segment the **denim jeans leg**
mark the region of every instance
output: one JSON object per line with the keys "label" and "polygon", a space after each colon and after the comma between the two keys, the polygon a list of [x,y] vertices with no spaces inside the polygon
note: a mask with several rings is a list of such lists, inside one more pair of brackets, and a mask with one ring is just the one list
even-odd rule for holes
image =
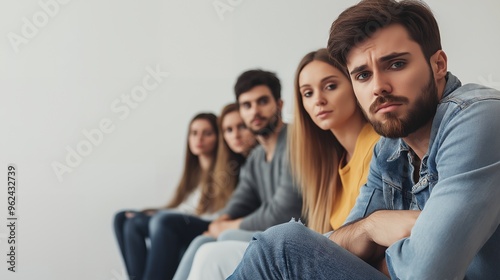
{"label": "denim jeans leg", "polygon": [[144,276],[144,279],[151,280],[162,279],[172,279],[175,273],[179,263],[181,254],[194,238],[208,229],[209,222],[194,216],[171,212],[159,212],[153,216],[150,222],[150,232],[151,248],[149,253]]}
{"label": "denim jeans leg", "polygon": [[262,233],[256,234],[250,244],[242,260],[233,274],[228,279],[317,279],[364,279],[388,279],[385,275],[327,238],[307,228],[300,223],[292,222],[273,227]]}
{"label": "denim jeans leg", "polygon": [[147,256],[147,250],[146,239],[149,234],[148,226],[150,218],[151,217],[143,214],[144,213],[137,212],[134,217],[127,219],[124,224],[124,240],[127,270],[131,279],[137,280],[141,280],[144,272]]}
{"label": "denim jeans leg", "polygon": [[[125,253],[124,234],[124,226],[127,219],[126,215],[124,214],[128,211],[121,211],[115,214],[113,223],[114,231],[116,238],[125,266],[127,262]],[[128,266],[127,268],[127,272],[130,273],[128,270]]]}

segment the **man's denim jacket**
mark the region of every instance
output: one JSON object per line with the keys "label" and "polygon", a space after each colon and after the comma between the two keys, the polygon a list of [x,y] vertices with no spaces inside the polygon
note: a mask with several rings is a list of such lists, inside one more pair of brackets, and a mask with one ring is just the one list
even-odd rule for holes
{"label": "man's denim jacket", "polygon": [[428,151],[421,161],[419,182],[414,182],[412,174],[414,170],[412,165],[413,153],[402,139],[381,138],[375,148],[366,185],[362,187],[355,206],[346,221],[348,223],[368,215],[377,210],[386,209],[392,210],[405,209],[422,210],[411,232],[410,237],[400,240],[389,247],[386,251],[386,260],[392,279],[500,279],[500,91],[473,84],[461,86],[461,82],[448,72],[446,86],[433,121]]}

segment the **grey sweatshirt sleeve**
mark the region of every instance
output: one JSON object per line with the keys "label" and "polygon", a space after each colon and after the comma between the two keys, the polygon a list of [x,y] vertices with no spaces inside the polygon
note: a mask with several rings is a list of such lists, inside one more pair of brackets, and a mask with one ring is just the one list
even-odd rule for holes
{"label": "grey sweatshirt sleeve", "polygon": [[287,222],[292,218],[300,218],[302,207],[302,199],[298,189],[293,183],[288,160],[285,153],[282,153],[280,175],[275,191],[272,197],[266,201],[262,202],[260,206],[253,212],[244,218],[240,226],[241,229],[250,230],[265,230],[270,227],[282,223]]}
{"label": "grey sweatshirt sleeve", "polygon": [[245,164],[241,168],[238,183],[236,188],[224,210],[223,213],[227,214],[233,219],[237,219],[246,216],[254,211],[260,204],[260,200],[258,194],[255,190],[255,181],[251,179],[251,167],[253,159],[250,157]]}

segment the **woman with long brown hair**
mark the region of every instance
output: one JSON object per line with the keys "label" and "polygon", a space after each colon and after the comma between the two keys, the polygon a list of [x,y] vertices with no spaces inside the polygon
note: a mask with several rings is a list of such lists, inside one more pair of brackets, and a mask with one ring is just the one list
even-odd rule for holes
{"label": "woman with long brown hair", "polygon": [[217,201],[212,202],[214,209],[219,210],[223,208],[230,197],[238,182],[240,168],[244,163],[251,150],[256,144],[256,140],[254,135],[245,125],[239,113],[239,108],[237,103],[232,103],[225,106],[222,110],[219,119],[219,130],[220,138],[216,163],[213,174],[213,184],[209,186],[208,193],[213,197],[218,197]]}
{"label": "woman with long brown hair", "polygon": [[[201,203],[201,193],[210,186],[213,179],[209,174],[213,172],[216,161],[218,134],[217,117],[210,113],[200,113],[191,120],[189,125],[183,173],[172,200],[163,208],[155,209],[148,209],[141,211],[122,211],[115,215],[114,226],[116,237],[129,275],[138,279],[142,278],[149,265],[150,256],[155,253],[156,246],[147,247],[145,240],[149,238],[152,246],[154,235],[151,230],[152,220],[168,213],[181,213],[201,216],[209,213],[206,204]],[[208,220],[197,223],[191,223],[189,228],[201,230],[208,225]]]}

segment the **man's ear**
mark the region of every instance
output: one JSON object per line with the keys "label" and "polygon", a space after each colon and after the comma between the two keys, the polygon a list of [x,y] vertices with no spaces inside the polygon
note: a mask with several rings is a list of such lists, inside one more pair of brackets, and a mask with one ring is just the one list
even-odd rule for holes
{"label": "man's ear", "polygon": [[436,84],[438,84],[444,80],[446,76],[447,72],[447,57],[444,51],[440,50],[439,49],[436,53],[431,56],[430,61],[430,65],[434,75],[434,79],[436,80]]}
{"label": "man's ear", "polygon": [[280,111],[283,109],[283,100],[281,98],[277,101],[277,105]]}

